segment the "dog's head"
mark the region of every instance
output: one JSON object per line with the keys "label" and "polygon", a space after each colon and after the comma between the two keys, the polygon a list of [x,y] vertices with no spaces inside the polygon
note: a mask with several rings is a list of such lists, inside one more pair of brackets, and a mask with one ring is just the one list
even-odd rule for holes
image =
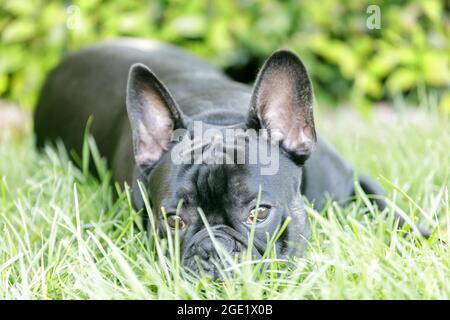
{"label": "dog's head", "polygon": [[[304,66],[298,57],[290,51],[281,50],[274,53],[265,63],[257,77],[249,103],[249,111],[245,120],[228,128],[205,125],[196,132],[195,122],[183,115],[168,90],[147,67],[140,64],[134,65],[131,69],[128,82],[127,107],[133,134],[133,146],[139,180],[145,185],[160,234],[166,237],[165,218],[169,227],[180,231],[183,264],[195,270],[202,269],[216,279],[217,273],[213,260],[217,260],[218,255],[199,212],[200,207],[216,241],[232,255],[250,249],[257,257],[265,251],[269,238],[277,234],[287,219],[291,221],[276,242],[277,254],[283,256],[301,254],[309,235],[309,227],[300,191],[302,177],[300,167],[310,154],[316,142],[316,136],[313,118],[313,101],[312,86]],[[137,209],[143,208],[143,200],[138,189],[134,188],[134,198]],[[248,236],[253,224],[255,230],[252,248],[248,248]],[[234,140],[227,139],[227,128],[235,132]],[[267,162],[275,161],[276,165]]]}

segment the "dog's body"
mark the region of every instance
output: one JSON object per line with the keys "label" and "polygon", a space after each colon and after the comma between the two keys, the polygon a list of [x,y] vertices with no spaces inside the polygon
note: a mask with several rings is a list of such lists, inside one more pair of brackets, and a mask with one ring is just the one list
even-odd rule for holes
{"label": "dog's body", "polygon": [[[135,180],[139,179],[146,185],[153,208],[165,207],[169,213],[183,197],[187,207],[183,223],[187,224],[183,239],[186,264],[193,268],[192,257],[204,254],[206,262],[211,255],[201,223],[195,212],[196,207],[202,207],[209,222],[217,231],[216,235],[231,252],[241,252],[247,241],[241,238],[249,229],[241,223],[254,203],[255,195],[262,186],[261,203],[277,210],[277,217],[261,224],[261,233],[256,235],[256,252],[264,251],[266,231],[275,232],[287,216],[292,216],[291,225],[279,242],[280,254],[300,254],[308,236],[308,225],[300,194],[305,195],[319,211],[323,208],[327,197],[339,201],[345,201],[354,194],[354,173],[350,166],[320,137],[316,138],[312,116],[312,91],[306,71],[300,61],[290,52],[276,52],[265,64],[254,89],[231,80],[205,62],[171,46],[143,40],[124,39],[101,43],[68,56],[49,76],[43,89],[35,115],[35,130],[39,147],[49,140],[61,138],[68,148],[81,152],[83,134],[88,118],[93,115],[92,133],[102,155],[106,157],[112,170],[114,179],[134,186],[133,191],[137,209],[143,208]],[[166,132],[181,127],[191,130],[193,120],[201,121],[206,127],[237,128],[264,127],[281,133],[280,143],[283,151],[280,157],[280,170],[275,176],[263,177],[251,166],[218,165],[206,168],[204,164],[174,165],[166,152],[173,147],[167,140]],[[365,192],[379,194],[383,191],[367,178],[362,178],[361,184]],[[135,63],[144,64],[133,67],[128,84],[128,104],[126,108],[127,80],[130,68]],[[244,195],[254,200],[245,202]],[[385,202],[379,201],[378,205],[383,208]]]}

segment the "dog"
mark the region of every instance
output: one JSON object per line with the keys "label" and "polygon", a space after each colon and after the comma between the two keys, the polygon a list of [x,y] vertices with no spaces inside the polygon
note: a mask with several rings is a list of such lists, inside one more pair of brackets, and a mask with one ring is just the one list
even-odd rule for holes
{"label": "dog", "polygon": [[[140,39],[118,39],[99,43],[67,56],[48,76],[43,87],[35,113],[34,124],[38,148],[49,142],[61,139],[67,148],[81,153],[86,122],[92,116],[91,133],[95,139],[100,152],[107,160],[115,181],[125,182],[132,187],[133,202],[136,210],[142,210],[144,219],[149,213],[145,211],[143,194],[138,187],[143,186],[148,196],[157,230],[164,237],[178,228],[181,242],[181,255],[183,264],[195,272],[201,270],[214,279],[220,277],[216,265],[219,255],[204,223],[209,225],[217,242],[232,256],[249,249],[257,257],[263,255],[267,245],[267,235],[272,236],[278,232],[286,220],[290,220],[275,244],[278,257],[301,256],[309,239],[309,226],[303,196],[320,212],[328,199],[344,202],[355,195],[355,173],[351,166],[316,132],[313,114],[313,88],[305,66],[296,54],[287,50],[276,51],[264,62],[253,87],[233,81],[205,61],[171,45]],[[263,174],[264,165],[259,159],[250,163],[248,150],[252,144],[277,151],[275,172]],[[367,194],[383,196],[383,189],[368,177],[360,175],[356,179]],[[245,136],[240,145],[215,139],[227,130],[235,131]],[[213,139],[196,143],[195,126],[202,126],[201,132],[214,131]],[[175,162],[174,152],[177,148],[189,156]],[[381,197],[376,197],[375,202],[382,211],[387,205]],[[248,248],[248,236],[254,224],[253,244]],[[197,150],[204,157],[199,160],[192,155]],[[197,208],[203,209],[206,222],[202,220]],[[245,135],[249,131],[266,134]],[[212,148],[218,152],[204,155]],[[240,153],[242,162],[235,163]],[[164,218],[170,227],[165,229]],[[181,201],[182,209],[176,210]]]}

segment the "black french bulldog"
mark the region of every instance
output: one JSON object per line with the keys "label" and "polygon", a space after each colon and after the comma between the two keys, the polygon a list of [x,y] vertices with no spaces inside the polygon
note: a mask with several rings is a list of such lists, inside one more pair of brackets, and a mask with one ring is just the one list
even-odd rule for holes
{"label": "black french bulldog", "polygon": [[[301,255],[309,237],[309,225],[303,202],[302,195],[312,202],[317,210],[323,209],[327,197],[339,201],[348,200],[354,193],[354,171],[315,131],[313,116],[313,89],[304,65],[292,51],[278,50],[268,58],[258,75],[253,88],[233,81],[207,63],[173,46],[145,40],[122,39],[100,43],[67,56],[49,75],[42,90],[35,115],[35,129],[38,147],[42,147],[46,142],[61,138],[67,148],[81,152],[84,128],[89,117],[93,115],[92,132],[102,155],[108,160],[115,180],[133,185],[134,204],[137,210],[144,209],[144,203],[136,181],[141,181],[146,187],[156,220],[162,224],[161,206],[167,212],[169,225],[174,228],[177,223],[181,231],[183,264],[194,270],[198,270],[197,259],[201,261],[201,268],[213,278],[219,276],[212,261],[218,255],[196,209],[202,208],[217,240],[231,253],[238,253],[247,247],[247,239],[252,222],[256,223],[253,250],[257,256],[266,250],[267,234],[274,235],[288,216],[292,220],[276,244],[278,256]],[[204,128],[249,130],[268,129],[267,139],[257,138],[267,144],[280,146],[278,171],[271,175],[261,174],[261,162],[240,164],[174,163],[171,152],[177,145],[172,133],[181,128],[192,134],[195,121],[201,121]],[[383,191],[376,183],[361,175],[358,181],[367,194],[381,195]],[[387,204],[380,198],[375,200],[380,209],[384,209]],[[180,213],[176,216],[176,208],[182,198],[184,202]],[[255,209],[259,191],[260,195],[259,208]],[[245,139],[246,146],[255,138]],[[206,143],[201,150],[210,147],[211,143]],[[165,228],[159,228],[164,237]]]}

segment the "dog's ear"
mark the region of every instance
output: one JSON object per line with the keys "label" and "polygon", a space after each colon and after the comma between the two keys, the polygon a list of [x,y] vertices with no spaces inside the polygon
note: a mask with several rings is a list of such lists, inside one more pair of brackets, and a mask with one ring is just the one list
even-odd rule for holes
{"label": "dog's ear", "polygon": [[258,75],[254,86],[247,123],[248,127],[256,129],[264,128],[268,130],[272,138],[280,142],[281,146],[291,155],[300,160],[305,160],[310,154],[317,140],[313,117],[313,92],[312,85],[306,70],[302,62],[293,52],[285,50],[278,50],[267,59]]}
{"label": "dog's ear", "polygon": [[130,122],[132,131],[133,147],[136,164],[141,167],[148,167],[155,163],[163,154],[168,149],[173,129],[183,128],[182,115],[174,100],[167,89],[145,65],[141,64],[134,64],[130,69],[127,88],[127,97],[126,102],[128,115]]}

